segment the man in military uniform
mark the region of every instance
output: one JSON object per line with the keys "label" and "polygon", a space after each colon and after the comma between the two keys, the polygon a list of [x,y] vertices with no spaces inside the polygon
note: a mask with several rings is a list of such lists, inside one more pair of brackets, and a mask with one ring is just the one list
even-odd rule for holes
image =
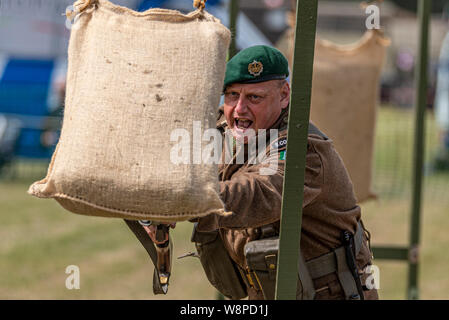
{"label": "man in military uniform", "polygon": [[[222,161],[219,167],[220,194],[227,210],[233,214],[225,216],[211,215],[197,220],[194,232],[209,234],[216,232],[219,236],[214,241],[220,241],[239,274],[249,299],[264,299],[262,288],[264,284],[249,277],[249,270],[245,253],[245,245],[253,241],[278,236],[279,232],[287,134],[288,113],[290,98],[290,87],[286,80],[289,74],[287,60],[278,50],[265,46],[255,46],[242,51],[228,62],[224,85],[224,105],[220,108],[217,125],[223,134],[229,129],[235,140],[247,142],[244,134],[251,129],[256,132],[260,129],[278,129],[279,137],[272,143],[267,135],[266,159],[254,164],[248,162],[247,149],[243,148],[245,154],[244,163]],[[307,147],[301,243],[301,251],[311,274],[316,299],[349,299],[345,283],[347,278],[340,269],[341,262],[331,254],[342,246],[342,233],[359,236],[359,243],[351,247],[358,274],[350,281],[358,281],[359,293],[366,299],[377,299],[377,291],[363,286],[367,275],[362,272],[371,262],[371,254],[367,241],[367,235],[360,222],[362,212],[356,202],[352,183],[342,161],[330,140],[314,126],[310,124]],[[193,236],[209,279],[219,290],[223,291],[217,283],[224,282],[224,271],[214,273],[209,264],[213,256],[206,252],[199,237]],[[271,174],[262,175],[260,169],[270,167],[274,161],[277,169]],[[154,230],[147,226],[147,231],[154,241]],[[314,270],[318,264],[320,270]]]}

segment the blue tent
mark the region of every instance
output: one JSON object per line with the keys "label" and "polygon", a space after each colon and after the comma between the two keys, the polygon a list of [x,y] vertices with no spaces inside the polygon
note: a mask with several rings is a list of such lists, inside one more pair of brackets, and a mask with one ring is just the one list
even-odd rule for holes
{"label": "blue tent", "polygon": [[[10,58],[6,64],[0,82],[0,112],[8,117],[13,117],[21,120],[23,127],[19,139],[16,151],[16,155],[32,158],[49,158],[53,151],[42,146],[40,142],[41,129],[39,125],[48,114],[47,100],[51,82],[51,77],[54,66],[54,60],[29,60],[14,58]],[[2,74],[2,70],[0,70],[0,75]]]}
{"label": "blue tent", "polygon": [[[185,5],[186,0],[181,0],[177,1],[171,0],[142,0],[138,6],[137,10],[141,12],[147,10],[151,8],[164,8],[167,4],[171,7],[179,7],[180,4]],[[220,3],[223,0],[208,0],[207,3],[207,7],[214,6]]]}

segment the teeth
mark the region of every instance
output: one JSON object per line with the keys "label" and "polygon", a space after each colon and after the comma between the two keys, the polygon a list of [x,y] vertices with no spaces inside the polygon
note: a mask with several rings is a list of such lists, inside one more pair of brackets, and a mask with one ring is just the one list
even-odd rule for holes
{"label": "teeth", "polygon": [[237,127],[244,129],[248,128],[251,124],[252,122],[253,121],[245,118],[235,118]]}

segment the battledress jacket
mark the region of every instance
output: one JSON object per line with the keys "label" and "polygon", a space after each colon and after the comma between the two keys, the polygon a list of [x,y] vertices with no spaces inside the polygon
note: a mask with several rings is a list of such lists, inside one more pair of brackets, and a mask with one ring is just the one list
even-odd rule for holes
{"label": "battledress jacket", "polygon": [[[285,159],[282,154],[286,149],[287,136],[288,108],[285,108],[271,129],[278,129],[279,138],[271,144],[267,143],[266,152],[267,156],[261,163],[251,164],[247,161],[242,164],[222,162],[219,166],[220,194],[227,210],[233,213],[227,216],[210,215],[198,220],[198,230],[203,231],[219,230],[225,247],[233,261],[245,270],[246,264],[243,247],[250,241],[259,239],[261,226],[272,224],[279,231]],[[340,239],[343,229],[355,233],[361,214],[361,210],[357,203],[352,184],[346,169],[331,140],[318,135],[308,133],[304,187],[301,248],[306,261],[327,253],[341,245]],[[335,273],[313,281],[317,291],[316,299],[338,299],[344,296]],[[363,246],[356,258],[359,270],[370,264],[372,257],[364,234]],[[277,161],[277,168],[273,174],[261,175],[259,169],[269,167],[272,161]],[[227,126],[222,107],[220,110],[217,127],[224,133]],[[249,299],[264,299],[262,294],[249,287]],[[365,292],[365,299],[377,299],[376,289]],[[325,291],[319,289],[328,287]]]}

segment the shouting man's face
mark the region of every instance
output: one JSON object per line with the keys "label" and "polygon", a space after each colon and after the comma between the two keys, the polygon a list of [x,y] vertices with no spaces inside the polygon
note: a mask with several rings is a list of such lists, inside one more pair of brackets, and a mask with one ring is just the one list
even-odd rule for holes
{"label": "shouting man's face", "polygon": [[224,112],[228,126],[236,140],[245,140],[245,132],[252,129],[256,135],[258,129],[269,129],[279,117],[283,109],[289,106],[290,94],[290,88],[288,82],[284,80],[272,80],[263,82],[250,84],[243,84],[235,83],[228,86],[225,91],[224,108]]}

